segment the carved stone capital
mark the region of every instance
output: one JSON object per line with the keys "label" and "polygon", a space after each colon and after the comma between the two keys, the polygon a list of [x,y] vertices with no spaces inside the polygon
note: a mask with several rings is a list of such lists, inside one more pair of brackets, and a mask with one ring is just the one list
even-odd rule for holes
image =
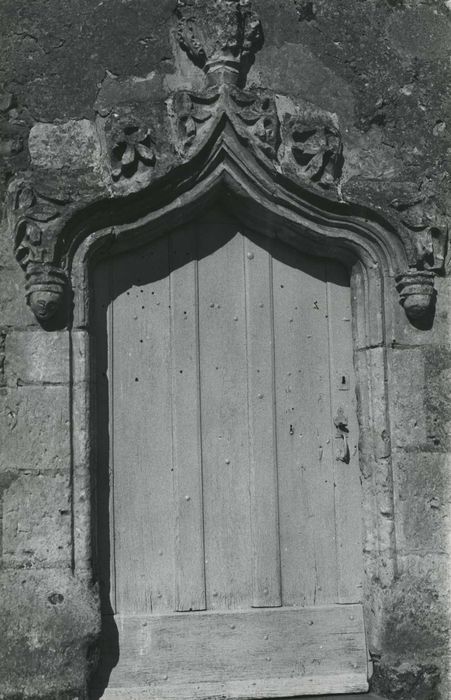
{"label": "carved stone capital", "polygon": [[205,71],[209,86],[225,82],[236,84],[243,82],[255,54],[263,44],[262,29],[258,15],[252,10],[250,0],[178,0],[175,13],[178,19],[177,36],[180,45],[194,63]]}
{"label": "carved stone capital", "polygon": [[396,287],[400,297],[400,301],[405,311],[407,316],[412,323],[420,327],[427,327],[432,321],[435,305],[436,291],[434,287],[434,282],[435,276],[433,272],[426,270],[421,271],[411,270],[409,272],[396,276]]}

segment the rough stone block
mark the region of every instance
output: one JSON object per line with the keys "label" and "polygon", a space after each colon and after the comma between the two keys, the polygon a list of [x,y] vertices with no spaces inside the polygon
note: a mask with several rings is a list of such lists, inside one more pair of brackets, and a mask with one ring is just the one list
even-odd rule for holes
{"label": "rough stone block", "polygon": [[100,157],[100,147],[94,124],[88,120],[83,119],[78,121],[72,120],[62,124],[54,124],[38,123],[31,128],[29,139],[29,149],[33,165],[38,168],[53,170],[93,170],[99,167]]}
{"label": "rough stone block", "polygon": [[2,643],[0,647],[0,698],[44,698],[55,700],[86,697],[84,693],[89,665],[89,652],[98,634],[100,625],[96,591],[85,581],[79,580],[69,572],[49,569],[43,571],[14,571],[0,573],[0,628],[2,632]]}
{"label": "rough stone block", "polygon": [[396,503],[395,502],[396,531],[399,554],[413,552],[421,553],[434,552],[446,552],[449,538],[448,522],[451,503],[451,457],[445,454],[435,453],[404,452],[396,451],[393,455],[394,484]]}
{"label": "rough stone block", "polygon": [[427,442],[430,449],[441,452],[451,452],[451,404],[449,399],[451,394],[451,351],[449,345],[438,345],[429,346],[424,349],[426,383],[425,390],[425,400],[427,431]]}
{"label": "rough stone block", "polygon": [[391,588],[385,592],[383,598],[381,647],[374,659],[374,673],[370,687],[385,697],[401,700],[438,700],[450,697],[447,691],[447,660],[450,629],[449,610],[449,564],[447,555],[418,553],[399,557],[399,575]]}
{"label": "rough stone block", "polygon": [[7,334],[5,349],[6,356],[5,369],[6,381],[9,386],[15,386],[23,384],[48,383],[65,383],[69,381],[69,333],[65,331],[48,333],[43,330],[12,332]]}
{"label": "rough stone block", "polygon": [[26,303],[25,290],[25,275],[17,263],[12,268],[6,267],[0,269],[0,295],[1,325],[5,327],[9,326],[14,327],[22,327],[37,326],[37,322],[32,312]]}
{"label": "rough stone block", "polygon": [[406,447],[410,449],[426,445],[427,433],[424,390],[426,381],[425,376],[424,356],[421,348],[403,348],[388,351],[391,433],[392,447]]}
{"label": "rough stone block", "polygon": [[71,566],[71,527],[70,482],[69,475],[52,472],[35,473],[25,472],[14,474],[10,472],[9,485],[4,488],[2,496],[3,508],[3,566],[13,568],[52,566]]}
{"label": "rough stone block", "polygon": [[69,392],[67,387],[57,386],[25,386],[12,389],[2,389],[0,395],[0,472],[8,470],[47,470],[51,469],[68,470],[70,457],[69,402]]}
{"label": "rough stone block", "polygon": [[444,604],[448,601],[451,594],[451,579],[449,575],[449,557],[447,553],[419,552],[398,554],[398,568],[400,577],[412,577],[416,580],[427,581],[428,585],[436,591],[436,598],[441,597]]}

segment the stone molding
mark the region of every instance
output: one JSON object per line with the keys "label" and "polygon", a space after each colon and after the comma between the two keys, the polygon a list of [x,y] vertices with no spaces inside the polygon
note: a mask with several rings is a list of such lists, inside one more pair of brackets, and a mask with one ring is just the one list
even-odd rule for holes
{"label": "stone molding", "polygon": [[[139,218],[169,204],[182,191],[203,186],[207,193],[214,169],[224,179],[227,161],[232,161],[248,174],[267,201],[289,201],[308,220],[321,220],[333,239],[332,227],[338,226],[350,249],[363,250],[368,239],[378,248],[377,257],[384,256],[392,277],[396,276],[400,302],[411,322],[419,328],[431,327],[435,303],[434,276],[443,273],[448,237],[446,221],[424,195],[408,202],[395,197],[385,211],[343,201],[339,182],[346,157],[336,116],[311,106],[297,105],[290,112],[278,103],[278,96],[266,89],[245,86],[247,72],[263,42],[261,23],[248,0],[179,0],[175,11],[176,37],[182,50],[205,74],[205,88],[200,91],[180,90],[170,95],[161,110],[149,101],[138,105],[124,93],[119,104],[105,119],[99,118],[96,128],[103,147],[100,166],[91,176],[91,186],[83,189],[80,172],[75,169],[64,174],[69,194],[62,193],[54,172],[42,191],[43,174],[39,168],[11,183],[7,210],[17,259],[26,273],[26,299],[39,322],[49,330],[71,324],[71,260],[79,243],[95,230]],[[317,246],[318,254],[332,253],[325,233],[322,245]],[[306,242],[316,234],[305,230]]]}

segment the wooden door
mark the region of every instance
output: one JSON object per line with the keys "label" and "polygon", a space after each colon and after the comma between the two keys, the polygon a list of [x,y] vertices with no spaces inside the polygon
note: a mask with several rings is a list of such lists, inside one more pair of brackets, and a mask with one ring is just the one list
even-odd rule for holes
{"label": "wooden door", "polygon": [[246,230],[218,208],[142,249],[102,262],[95,275],[99,418],[99,470],[110,477],[99,477],[99,518],[109,522],[109,535],[99,533],[100,574],[104,576],[104,623],[114,640],[103,656],[111,670],[104,698],[248,698],[365,691],[367,687],[367,661],[362,612],[361,504],[357,444],[349,282],[346,270],[337,262],[308,256]]}

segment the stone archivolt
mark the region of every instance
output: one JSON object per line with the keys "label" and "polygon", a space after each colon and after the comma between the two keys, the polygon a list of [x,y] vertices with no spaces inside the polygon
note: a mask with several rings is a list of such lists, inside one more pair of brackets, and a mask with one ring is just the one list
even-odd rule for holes
{"label": "stone archivolt", "polygon": [[[221,161],[218,152],[232,154],[251,171],[261,169],[260,185],[269,201],[277,187],[283,197],[292,198],[294,186],[299,209],[312,200],[318,212],[329,211],[332,204],[338,218],[363,231],[372,213],[342,202],[340,191],[340,179],[346,155],[335,115],[313,107],[299,106],[289,113],[278,107],[277,96],[264,88],[246,88],[246,76],[256,53],[263,45],[261,22],[247,0],[178,0],[176,10],[176,35],[181,48],[205,74],[205,88],[201,91],[182,90],[168,96],[166,113],[161,115],[161,122],[168,122],[166,132],[173,135],[170,143],[158,141],[160,128],[132,106],[123,103],[101,122],[105,152],[104,168],[98,179],[109,178],[106,197],[93,194],[80,200],[40,196],[32,179],[12,182],[9,201],[9,220],[14,231],[16,256],[26,273],[28,302],[39,321],[50,328],[68,323],[70,294],[68,288],[71,237],[76,237],[74,221],[84,218],[96,220],[97,229],[113,223],[106,214],[93,216],[93,208],[105,212],[108,204],[122,203],[125,211],[131,198],[151,190],[158,202],[160,190],[195,185],[204,178],[212,163]],[[400,301],[412,323],[426,328],[433,313],[435,299],[434,276],[443,272],[447,241],[446,223],[424,196],[406,203],[395,198],[384,214],[387,242],[394,234],[404,251],[393,264]],[[191,169],[191,178],[186,176],[187,167]]]}

